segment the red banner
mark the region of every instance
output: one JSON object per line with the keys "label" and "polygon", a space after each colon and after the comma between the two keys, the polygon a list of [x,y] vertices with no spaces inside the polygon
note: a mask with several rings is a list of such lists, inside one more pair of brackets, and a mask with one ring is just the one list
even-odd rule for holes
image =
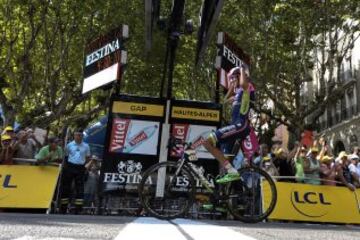
{"label": "red banner", "polygon": [[[173,137],[182,141],[183,142],[185,142],[187,137],[189,126],[189,124],[176,124],[172,125],[172,137]],[[178,144],[175,148],[171,149],[170,156],[173,157],[178,157],[179,155],[178,151],[181,151],[183,146],[182,144]]]}
{"label": "red banner", "polygon": [[253,128],[251,126],[250,129],[250,133],[242,143],[242,149],[244,150],[244,154],[247,159],[250,159],[252,156],[253,158],[254,153],[258,150],[259,146],[258,142],[257,137]]}
{"label": "red banner", "polygon": [[112,152],[121,152],[124,147],[130,121],[129,119],[114,118],[113,120],[112,133],[111,132],[110,146],[109,151]]}

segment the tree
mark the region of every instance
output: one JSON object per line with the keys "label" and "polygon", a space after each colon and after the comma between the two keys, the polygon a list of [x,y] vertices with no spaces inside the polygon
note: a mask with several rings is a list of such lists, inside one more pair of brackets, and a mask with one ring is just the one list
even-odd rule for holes
{"label": "tree", "polygon": [[[58,126],[70,124],[86,124],[99,114],[106,112],[111,91],[96,90],[86,95],[81,94],[82,71],[85,45],[90,40],[122,24],[129,24],[130,38],[127,42],[128,62],[121,84],[121,92],[138,95],[159,96],[164,64],[166,40],[166,33],[155,28],[152,48],[150,52],[145,52],[144,31],[144,4],[140,1],[110,0],[106,1],[36,0],[21,1],[0,0],[0,87],[0,102],[8,124],[16,120],[24,125],[48,126],[50,124]],[[306,126],[305,119],[312,117],[312,123],[323,113],[331,99],[339,99],[344,89],[340,83],[329,88],[326,75],[334,76],[335,80],[341,76],[339,67],[359,34],[359,7],[356,1],[299,1],[255,0],[253,1],[225,1],[217,29],[229,33],[252,58],[252,77],[256,85],[258,97],[257,110],[267,114],[275,120],[288,125],[290,130],[299,135]],[[216,44],[210,46],[199,69],[194,66],[196,43],[196,35],[181,37],[177,53],[174,77],[174,96],[179,99],[184,99],[214,101],[216,74],[213,66],[216,53]],[[300,93],[305,85],[312,80],[311,72],[319,69],[320,89],[311,101],[304,102]],[[197,19],[202,0],[186,1],[185,19]],[[171,1],[161,1],[161,16],[168,16],[171,10]],[[271,99],[276,107],[270,110],[266,103]],[[314,51],[320,52],[321,58],[314,58]],[[211,41],[215,44],[215,35]]]}
{"label": "tree", "polygon": [[[324,111],[328,105],[340,98],[344,89],[341,84],[334,88],[328,88],[324,91],[326,84],[326,75],[335,76],[338,83],[340,65],[353,44],[358,39],[359,31],[359,5],[351,1],[274,1],[269,0],[265,1],[249,1],[241,5],[233,2],[226,3],[224,11],[231,16],[242,16],[227,19],[222,18],[221,27],[237,39],[241,47],[252,56],[252,75],[257,87],[258,99],[257,107],[259,111],[267,114],[277,121],[289,126],[289,130],[299,137],[301,132],[306,128],[305,119],[311,117],[312,124]],[[306,102],[302,99],[301,91],[306,83],[313,80],[311,72],[317,70],[317,66],[320,66],[320,89],[316,93],[316,97]],[[314,58],[314,51],[320,48],[322,59]],[[270,99],[274,102],[275,109],[269,109],[266,103]]]}
{"label": "tree", "polygon": [[[2,46],[0,61],[0,71],[1,81],[0,102],[8,125],[13,123],[16,117],[21,124],[26,125],[48,126],[50,123],[65,124],[81,120],[90,121],[95,113],[106,108],[110,93],[99,91],[83,96],[81,92],[83,55],[84,47],[89,40],[119,25],[121,19],[125,16],[124,20],[135,26],[141,20],[136,18],[131,21],[128,12],[141,13],[140,3],[126,3],[118,1],[109,1],[105,2],[93,1],[80,2],[76,1],[45,0],[37,1],[30,0],[26,1],[16,1],[0,0],[0,41]],[[119,13],[116,9],[124,10]]]}

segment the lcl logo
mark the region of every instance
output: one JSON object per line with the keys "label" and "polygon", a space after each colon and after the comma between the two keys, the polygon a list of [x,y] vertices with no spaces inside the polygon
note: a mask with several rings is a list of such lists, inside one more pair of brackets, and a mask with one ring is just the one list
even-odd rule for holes
{"label": "lcl logo", "polygon": [[300,196],[299,192],[295,191],[294,193],[293,191],[295,201],[298,203],[318,204],[329,205],[331,205],[331,203],[326,201],[324,197],[323,193],[309,192],[304,193],[302,198],[301,195]]}
{"label": "lcl logo", "polygon": [[305,216],[314,218],[315,217],[321,217],[327,214],[328,213],[327,208],[331,205],[332,205],[330,201],[326,199],[324,193],[318,192],[306,192],[292,191],[291,194],[291,202],[295,210],[301,214]]}
{"label": "lcl logo", "polygon": [[5,188],[17,188],[17,185],[11,184],[11,180],[12,176],[10,175],[5,175],[4,178],[1,174],[0,176],[0,182],[2,183],[2,187]]}

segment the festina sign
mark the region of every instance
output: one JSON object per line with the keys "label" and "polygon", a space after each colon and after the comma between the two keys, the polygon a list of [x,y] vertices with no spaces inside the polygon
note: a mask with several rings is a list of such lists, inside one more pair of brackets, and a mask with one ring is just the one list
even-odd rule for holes
{"label": "festina sign", "polygon": [[88,44],[85,50],[84,69],[84,78],[82,92],[83,94],[97,88],[119,79],[120,77],[120,67],[126,63],[127,58],[127,54],[123,47],[123,43],[126,38],[128,38],[128,25],[124,25],[111,31],[105,35],[99,37]]}
{"label": "festina sign", "polygon": [[218,71],[218,80],[223,87],[227,89],[228,87],[228,81],[226,77],[227,73],[234,67],[239,66],[243,64],[250,66],[250,57],[239,47],[236,44],[229,36],[229,35],[223,32],[219,32],[217,37],[218,53],[217,58],[216,56],[215,66]]}

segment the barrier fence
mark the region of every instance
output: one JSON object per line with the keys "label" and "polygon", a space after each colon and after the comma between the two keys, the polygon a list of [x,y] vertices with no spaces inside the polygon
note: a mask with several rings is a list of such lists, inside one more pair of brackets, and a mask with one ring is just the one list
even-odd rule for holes
{"label": "barrier fence", "polygon": [[[274,210],[267,219],[274,220],[284,220],[314,222],[341,223],[352,224],[360,224],[360,189],[352,191],[345,187],[320,185],[313,185],[300,183],[284,182],[276,181],[277,193],[277,202]],[[0,165],[0,208],[30,208],[49,209],[51,204],[60,172],[60,166],[9,165]],[[134,210],[134,204],[128,204],[135,200],[126,198],[128,202],[121,204],[120,199],[115,208],[126,210],[128,205]],[[267,196],[269,186],[265,184],[262,187],[262,195],[264,204],[268,202],[270,196]],[[35,163],[30,159],[16,159],[20,162]],[[200,213],[194,207],[192,213],[196,215]],[[277,179],[288,179],[294,177],[274,177]],[[109,210],[113,206],[107,206]]]}
{"label": "barrier fence", "polygon": [[60,166],[42,166],[20,165],[0,165],[0,208],[12,208],[49,209],[51,205],[60,171]]}
{"label": "barrier fence", "polygon": [[[360,224],[360,205],[359,201],[360,189],[352,191],[345,187],[320,185],[314,185],[298,183],[276,182],[277,192],[278,192],[277,201],[275,208],[268,218],[274,220],[290,220],[295,221],[318,222],[339,223],[356,224]],[[266,203],[269,197],[266,193],[269,186],[265,185],[263,187],[263,195],[264,203]]]}

